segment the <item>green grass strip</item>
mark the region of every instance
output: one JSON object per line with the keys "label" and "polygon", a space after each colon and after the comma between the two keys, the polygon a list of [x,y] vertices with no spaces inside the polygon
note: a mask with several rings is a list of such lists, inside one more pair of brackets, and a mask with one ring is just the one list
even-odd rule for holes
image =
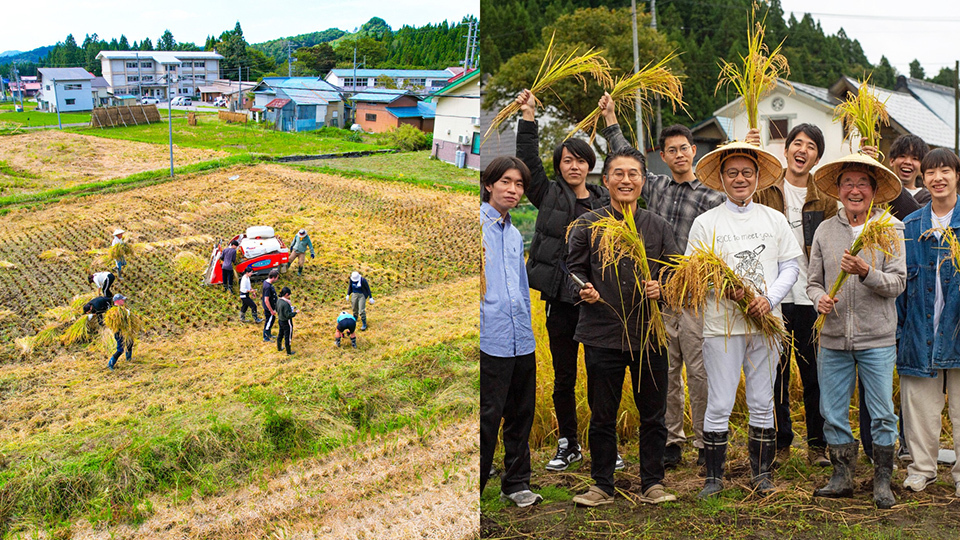
{"label": "green grass strip", "polygon": [[411,184],[424,188],[461,193],[480,194],[480,188],[479,183],[475,186],[466,185],[455,182],[446,183],[442,181],[417,178],[405,176],[401,177],[385,174],[374,173],[366,171],[343,169],[325,166],[321,166],[286,164],[294,168],[307,172],[316,172],[338,176],[362,179],[374,179],[378,180]]}

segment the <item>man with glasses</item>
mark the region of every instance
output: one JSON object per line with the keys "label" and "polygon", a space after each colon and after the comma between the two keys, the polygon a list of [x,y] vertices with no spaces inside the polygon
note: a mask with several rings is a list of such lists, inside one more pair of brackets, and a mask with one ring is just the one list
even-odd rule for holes
{"label": "man with glasses", "polygon": [[[703,465],[703,422],[707,398],[707,378],[702,355],[702,316],[689,309],[678,312],[668,309],[663,314],[669,339],[668,354],[669,360],[667,402],[665,421],[668,432],[664,460],[666,469],[673,469],[682,461],[682,446],[686,439],[683,426],[685,403],[684,381],[682,373],[685,364],[695,445],[698,450],[698,465]],[[697,149],[691,131],[683,125],[672,125],[662,130],[659,137],[660,156],[670,169],[673,177],[648,173],[641,193],[647,208],[667,221],[675,233],[677,245],[681,249],[686,245],[689,232],[695,218],[704,212],[721,204],[724,198],[722,194],[706,187],[697,180],[693,167]],[[605,94],[599,104],[608,127],[602,133],[613,151],[630,146],[620,130],[609,95]]]}

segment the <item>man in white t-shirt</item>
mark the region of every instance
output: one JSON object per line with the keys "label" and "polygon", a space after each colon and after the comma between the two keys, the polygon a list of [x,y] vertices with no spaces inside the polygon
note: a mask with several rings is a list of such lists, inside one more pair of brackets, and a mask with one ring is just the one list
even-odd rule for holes
{"label": "man in white t-shirt", "polygon": [[[821,466],[829,466],[823,429],[824,421],[819,409],[820,393],[817,374],[816,351],[812,338],[813,328],[818,313],[806,294],[808,257],[814,234],[821,222],[834,216],[838,208],[835,200],[821,194],[815,183],[811,171],[819,162],[825,148],[823,132],[816,126],[804,123],[796,126],[789,132],[785,140],[784,154],[787,165],[780,180],[775,184],[757,193],[754,201],[783,213],[796,240],[805,249],[799,261],[800,270],[797,282],[780,303],[786,328],[793,337],[796,350],[796,361],[802,384],[809,463]],[[774,385],[774,397],[777,433],[777,453],[781,462],[788,457],[794,436],[792,426],[789,395],[791,367],[789,351],[784,351],[781,355]]]}
{"label": "man in white t-shirt", "polygon": [[[770,313],[780,317],[779,304],[796,281],[802,252],[782,213],[751,201],[757,189],[772,186],[781,175],[781,166],[776,157],[749,143],[735,141],[708,154],[698,162],[697,176],[703,184],[726,194],[726,202],[696,217],[691,229],[686,250],[688,255],[699,246],[710,247],[755,291],[756,297],[747,308],[749,316],[760,317]],[[748,445],[753,487],[761,494],[772,492],[771,470],[775,449],[773,390],[775,368],[779,351],[774,343],[748,325],[735,302],[743,298],[744,290],[739,290],[731,298],[708,299],[704,308],[704,337],[703,354],[708,380],[708,397],[704,425],[706,480],[700,499],[721,492],[729,429],[729,417],[735,401],[742,370],[746,380],[746,398],[749,411]]]}

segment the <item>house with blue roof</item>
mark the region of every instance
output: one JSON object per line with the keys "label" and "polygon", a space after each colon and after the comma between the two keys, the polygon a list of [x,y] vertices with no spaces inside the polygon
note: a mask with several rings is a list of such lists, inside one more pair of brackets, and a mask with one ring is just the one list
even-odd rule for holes
{"label": "house with blue roof", "polygon": [[417,69],[413,70],[395,69],[363,69],[341,68],[333,69],[326,75],[325,80],[344,91],[353,92],[363,92],[378,87],[378,77],[381,81],[380,87],[384,86],[383,82],[384,78],[392,79],[392,86],[404,90],[409,90],[419,94],[427,94],[445,87],[450,79],[462,73],[462,68],[453,67],[442,70],[431,70]]}
{"label": "house with blue roof", "polygon": [[344,125],[345,107],[343,97],[337,88],[322,79],[314,77],[266,77],[253,89],[254,103],[251,109],[256,116],[256,120],[265,120],[273,124],[278,131],[312,131],[325,126],[338,127],[350,127]]}
{"label": "house with blue roof", "polygon": [[433,131],[436,112],[435,105],[423,102],[420,97],[410,91],[377,89],[355,94],[348,99],[354,110],[354,122],[359,125],[367,132],[385,132],[405,124],[429,133]]}

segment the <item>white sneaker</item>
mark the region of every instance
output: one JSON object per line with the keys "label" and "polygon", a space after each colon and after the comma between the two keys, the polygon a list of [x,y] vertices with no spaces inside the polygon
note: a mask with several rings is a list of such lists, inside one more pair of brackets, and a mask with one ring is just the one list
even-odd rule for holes
{"label": "white sneaker", "polygon": [[506,501],[508,500],[516,504],[517,507],[524,508],[538,503],[544,500],[542,496],[529,490],[522,490],[514,493],[508,494],[501,492],[500,497],[501,501]]}
{"label": "white sneaker", "polygon": [[960,481],[956,482],[956,490],[955,497],[960,498]]}
{"label": "white sneaker", "polygon": [[558,442],[558,448],[555,457],[549,461],[545,468],[549,471],[565,471],[571,464],[582,460],[581,446],[578,443],[575,448],[570,447],[567,438],[560,438]]}
{"label": "white sneaker", "polygon": [[618,452],[617,457],[615,464],[615,471],[620,471],[624,470],[625,466],[625,462]]}
{"label": "white sneaker", "polygon": [[922,491],[929,485],[936,481],[936,477],[932,478],[928,478],[919,474],[910,474],[905,480],[903,484],[903,488],[908,488],[916,492]]}

